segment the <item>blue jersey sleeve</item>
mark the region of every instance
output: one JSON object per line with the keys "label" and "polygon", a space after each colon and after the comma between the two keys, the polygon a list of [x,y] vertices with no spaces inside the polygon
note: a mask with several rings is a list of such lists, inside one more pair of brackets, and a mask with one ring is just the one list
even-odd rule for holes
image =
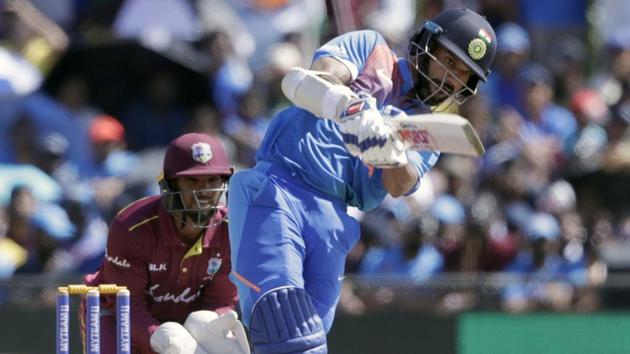
{"label": "blue jersey sleeve", "polygon": [[344,34],[333,39],[324,45],[314,53],[313,61],[325,57],[334,57],[345,65],[350,71],[352,75],[352,80],[356,79],[359,74],[364,70],[369,56],[376,47],[380,45],[386,45],[384,38],[377,32],[370,30],[363,30]]}

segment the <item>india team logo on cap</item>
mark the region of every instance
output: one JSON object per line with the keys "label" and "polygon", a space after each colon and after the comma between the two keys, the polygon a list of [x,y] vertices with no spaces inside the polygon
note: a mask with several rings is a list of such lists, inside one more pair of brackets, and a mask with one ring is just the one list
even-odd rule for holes
{"label": "india team logo on cap", "polygon": [[486,44],[482,39],[478,38],[473,38],[475,39],[471,40],[468,46],[468,53],[471,58],[475,60],[479,60],[483,58],[485,55],[487,50],[487,46]]}
{"label": "india team logo on cap", "polygon": [[209,144],[202,142],[196,143],[191,146],[192,156],[194,160],[201,163],[205,163],[211,160],[213,156],[211,147]]}

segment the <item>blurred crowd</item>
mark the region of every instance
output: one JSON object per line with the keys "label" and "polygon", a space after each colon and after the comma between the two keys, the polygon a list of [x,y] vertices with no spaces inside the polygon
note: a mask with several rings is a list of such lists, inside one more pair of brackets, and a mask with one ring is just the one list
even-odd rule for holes
{"label": "blurred crowd", "polygon": [[[618,0],[549,0],[544,2],[517,0],[139,0],[0,0],[0,279],[20,274],[78,275],[94,270],[104,256],[108,224],[119,210],[133,200],[159,192],[156,181],[167,142],[187,131],[202,131],[220,136],[238,168],[253,165],[256,150],[274,113],[288,105],[280,90],[280,79],[291,66],[308,66],[313,50],[337,33],[364,28],[378,30],[403,57],[411,35],[424,20],[449,7],[470,7],[485,15],[497,31],[498,51],[489,81],[464,106],[446,108],[469,118],[488,150],[482,159],[443,155],[415,194],[386,202],[381,208],[365,213],[351,211],[362,222],[363,236],[348,258],[346,271],[356,279],[376,279],[383,276],[418,285],[445,274],[477,275],[496,271],[514,277],[508,282],[494,286],[496,306],[514,312],[538,310],[593,311],[607,305],[598,290],[613,272],[630,271],[630,25],[630,7]],[[396,302],[396,292],[382,285],[373,299],[365,298],[347,282],[339,309],[356,314]],[[481,306],[478,291],[454,290],[441,292],[428,306],[456,312]]]}

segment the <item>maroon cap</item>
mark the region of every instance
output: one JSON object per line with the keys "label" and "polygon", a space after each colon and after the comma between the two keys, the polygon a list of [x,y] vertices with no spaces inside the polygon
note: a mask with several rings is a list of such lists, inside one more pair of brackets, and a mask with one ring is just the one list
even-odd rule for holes
{"label": "maroon cap", "polygon": [[170,178],[182,176],[209,175],[220,175],[231,176],[233,172],[233,168],[229,163],[226,152],[221,142],[216,138],[206,134],[198,133],[190,133],[181,136],[172,141],[167,148],[164,159],[163,169],[165,178]]}

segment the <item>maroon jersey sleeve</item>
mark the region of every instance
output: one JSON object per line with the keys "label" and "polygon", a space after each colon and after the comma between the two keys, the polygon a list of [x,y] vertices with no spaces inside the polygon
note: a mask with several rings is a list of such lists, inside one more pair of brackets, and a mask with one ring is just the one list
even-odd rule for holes
{"label": "maroon jersey sleeve", "polygon": [[131,300],[131,331],[133,344],[142,348],[144,352],[153,352],[150,345],[150,337],[160,324],[148,311],[145,296],[148,280],[148,268],[145,254],[149,245],[144,243],[148,242],[135,233],[129,231],[119,220],[115,219],[110,227],[105,258],[102,268],[104,282],[125,286],[130,290]]}

